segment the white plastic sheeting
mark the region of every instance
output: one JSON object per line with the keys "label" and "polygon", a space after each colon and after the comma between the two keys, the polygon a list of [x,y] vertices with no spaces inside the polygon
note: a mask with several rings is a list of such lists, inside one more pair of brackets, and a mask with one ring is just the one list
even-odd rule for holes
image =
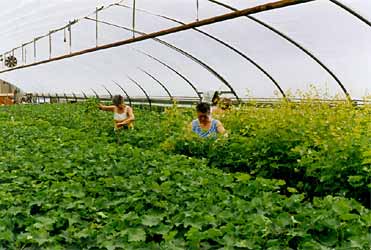
{"label": "white plastic sheeting", "polygon": [[[221,78],[230,84],[239,96],[269,97],[282,96],[272,79],[276,81],[285,93],[294,93],[298,90],[306,92],[314,86],[324,95],[333,96],[337,94],[344,97],[344,92],[337,81],[327,71],[308,55],[294,45],[273,32],[246,17],[240,17],[235,19],[198,28],[231,46],[240,52],[234,51],[217,41],[194,30],[188,30],[157,38],[171,45],[167,46],[157,40],[147,40],[49,63],[3,73],[0,73],[0,78],[9,82],[28,92],[70,94],[93,94],[93,90],[100,94],[107,94],[105,87],[113,93],[121,93],[120,89],[114,82],[118,83],[132,96],[144,96],[143,91],[128,78],[134,79],[152,96],[167,96],[167,92],[154,78],[166,86],[172,96],[198,96],[190,83],[199,91],[214,90],[229,90]],[[117,5],[118,0],[14,0],[0,2],[0,55],[24,44],[24,46],[12,52],[17,57],[19,65],[23,65],[82,50],[96,46],[96,22],[83,17],[96,18],[95,7],[106,6],[98,14],[98,46],[132,37],[132,9]],[[330,70],[343,85],[352,99],[359,99],[371,93],[371,27],[329,0],[315,1],[260,13],[253,16],[280,31],[310,52]],[[230,10],[206,0],[199,0],[199,8],[197,13],[196,0],[136,0],[136,7],[186,23],[231,12]],[[148,33],[181,25],[172,21],[137,10],[135,29],[140,32]],[[367,20],[371,20],[371,0],[341,0],[340,2],[361,15]],[[239,10],[270,2],[265,0],[219,0]],[[66,25],[75,18],[80,20],[71,27],[71,48],[68,28],[51,34],[51,54],[49,46],[49,35],[37,40],[35,54],[33,39]],[[271,79],[260,69],[240,55],[242,54],[251,59],[270,75]],[[121,0],[120,4],[132,6],[134,0]],[[170,46],[175,46],[185,53],[180,53]],[[204,63],[207,67],[202,66],[194,60]],[[1,64],[0,71],[8,68]],[[217,72],[217,76],[210,71]]]}

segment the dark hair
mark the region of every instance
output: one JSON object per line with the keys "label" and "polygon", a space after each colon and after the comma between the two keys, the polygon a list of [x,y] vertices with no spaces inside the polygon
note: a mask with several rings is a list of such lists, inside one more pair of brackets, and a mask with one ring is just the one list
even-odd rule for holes
{"label": "dark hair", "polygon": [[198,103],[196,107],[197,112],[206,113],[210,113],[210,104],[202,102],[200,103]]}
{"label": "dark hair", "polygon": [[123,100],[124,100],[123,96],[119,95],[115,95],[114,97],[113,95],[112,101],[114,105],[118,107],[119,105],[123,104]]}
{"label": "dark hair", "polygon": [[220,95],[218,91],[215,91],[211,101],[213,105],[217,105],[217,103],[218,103],[220,99]]}

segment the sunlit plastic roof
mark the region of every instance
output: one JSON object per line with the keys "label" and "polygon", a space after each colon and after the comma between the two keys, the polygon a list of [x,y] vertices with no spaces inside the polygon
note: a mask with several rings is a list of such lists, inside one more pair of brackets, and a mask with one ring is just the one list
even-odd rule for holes
{"label": "sunlit plastic roof", "polygon": [[[0,53],[2,60],[0,67],[0,78],[17,86],[26,92],[72,94],[91,93],[107,94],[107,89],[112,93],[119,93],[124,89],[132,96],[144,96],[142,88],[151,96],[198,96],[199,92],[210,90],[233,91],[240,99],[249,96],[266,98],[291,94],[297,95],[296,90],[305,92],[314,87],[324,95],[344,97],[348,94],[353,99],[359,99],[371,93],[371,0],[348,0],[336,1],[324,0],[306,1],[282,0],[298,4],[257,13],[157,37],[50,62],[50,59],[121,41],[202,20],[272,2],[264,0],[135,0],[72,0],[15,0],[0,2]],[[17,66],[13,68],[5,66],[5,59],[12,55],[17,58]],[[45,63],[33,66],[29,64],[45,61]],[[132,7],[135,1],[135,13]]]}

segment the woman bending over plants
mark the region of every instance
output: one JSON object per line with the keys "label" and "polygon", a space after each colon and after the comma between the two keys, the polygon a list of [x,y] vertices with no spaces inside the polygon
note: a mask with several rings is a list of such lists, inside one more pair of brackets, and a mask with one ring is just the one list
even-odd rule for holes
{"label": "woman bending over plants", "polygon": [[209,104],[207,103],[202,103],[204,102],[200,103],[196,106],[197,115],[197,119],[193,120],[191,124],[192,132],[196,133],[199,137],[205,138],[212,137],[216,137],[218,133],[219,134],[225,134],[225,130],[222,123],[218,120],[214,119],[211,118],[211,109]]}
{"label": "woman bending over plants", "polygon": [[132,108],[124,103],[124,99],[123,96],[119,95],[115,95],[112,99],[112,101],[113,105],[105,106],[106,105],[99,104],[99,108],[100,110],[113,112],[114,126],[115,131],[124,128],[126,129],[134,127],[133,120],[134,122],[135,118]]}

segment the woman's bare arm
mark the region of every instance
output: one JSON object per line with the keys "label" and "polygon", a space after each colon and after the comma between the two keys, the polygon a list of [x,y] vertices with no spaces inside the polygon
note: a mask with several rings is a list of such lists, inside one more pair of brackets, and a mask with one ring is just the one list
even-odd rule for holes
{"label": "woman's bare arm", "polygon": [[219,120],[217,123],[217,129],[218,133],[223,134],[225,134],[226,131],[223,125]]}
{"label": "woman's bare arm", "polygon": [[101,110],[105,111],[109,111],[114,112],[115,108],[116,107],[112,105],[108,106],[100,104],[99,104],[98,108]]}

